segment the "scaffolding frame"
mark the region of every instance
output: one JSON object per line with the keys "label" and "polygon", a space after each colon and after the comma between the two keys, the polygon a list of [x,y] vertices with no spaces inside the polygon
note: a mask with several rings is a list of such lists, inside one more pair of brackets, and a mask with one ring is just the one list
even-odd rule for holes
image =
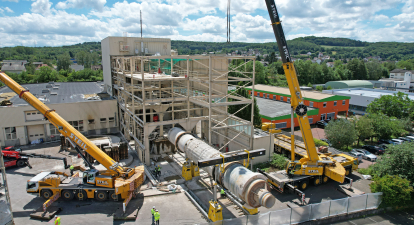
{"label": "scaffolding frame", "polygon": [[[239,145],[241,149],[252,149],[254,136],[253,122],[254,98],[246,98],[237,94],[236,91],[247,86],[252,86],[254,92],[255,66],[255,57],[240,57],[175,55],[177,56],[111,56],[111,69],[113,85],[113,96],[117,98],[119,114],[119,127],[125,137],[133,142],[140,159],[145,165],[150,165],[150,141],[156,138],[164,138],[164,127],[170,128],[178,124],[188,132],[193,131],[196,124],[201,121],[202,132],[200,137],[212,145],[220,139],[223,144],[217,148],[222,151],[232,143]],[[244,120],[234,115],[250,105],[251,109],[251,116],[249,120]],[[237,137],[243,133],[247,134],[250,129],[250,140],[248,144],[237,142]],[[238,105],[242,106],[238,111],[232,114],[228,113],[228,106]],[[243,62],[229,70],[229,64],[235,59]],[[252,71],[248,72],[245,66],[252,61]],[[233,136],[228,135],[228,129],[232,129]],[[212,141],[214,135],[216,140]],[[239,81],[244,83],[239,85]]]}

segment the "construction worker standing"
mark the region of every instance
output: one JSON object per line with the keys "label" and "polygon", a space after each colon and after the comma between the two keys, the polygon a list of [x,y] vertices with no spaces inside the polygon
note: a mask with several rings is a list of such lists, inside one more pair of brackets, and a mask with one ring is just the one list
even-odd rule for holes
{"label": "construction worker standing", "polygon": [[160,215],[160,214],[156,208],[154,215],[155,220],[155,224],[158,225],[159,225]]}
{"label": "construction worker standing", "polygon": [[154,210],[156,210],[155,207],[154,205],[152,209],[151,208],[152,219],[152,223],[153,225],[155,220],[154,219],[154,215],[156,211]]}
{"label": "construction worker standing", "polygon": [[159,164],[156,169],[157,171],[157,176],[160,177],[161,175],[161,168]]}
{"label": "construction worker standing", "polygon": [[70,173],[72,177],[73,175],[74,166],[72,165],[71,164],[69,170],[70,168]]}
{"label": "construction worker standing", "polygon": [[54,223],[56,225],[61,225],[60,219],[61,218],[56,215],[54,217],[54,220],[55,218]]}
{"label": "construction worker standing", "polygon": [[225,194],[224,187],[223,189],[222,187],[220,192],[221,198],[225,198],[226,196],[226,192]]}

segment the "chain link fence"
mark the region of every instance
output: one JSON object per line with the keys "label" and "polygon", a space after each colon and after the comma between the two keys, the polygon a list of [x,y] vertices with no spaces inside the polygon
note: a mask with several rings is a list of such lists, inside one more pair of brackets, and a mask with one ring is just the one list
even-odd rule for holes
{"label": "chain link fence", "polygon": [[329,217],[347,214],[372,209],[377,209],[381,202],[382,192],[377,193],[370,193],[353,197],[351,197],[323,202],[299,207],[291,208],[254,215],[249,215],[232,219],[226,219],[221,221],[199,224],[202,225],[244,225],[253,225],[257,224],[264,225],[273,225],[296,224],[308,221],[321,219]]}

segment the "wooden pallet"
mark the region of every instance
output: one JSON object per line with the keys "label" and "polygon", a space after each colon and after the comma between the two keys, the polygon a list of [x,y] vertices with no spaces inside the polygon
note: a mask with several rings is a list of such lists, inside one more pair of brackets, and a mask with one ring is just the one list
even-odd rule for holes
{"label": "wooden pallet", "polygon": [[43,211],[43,207],[38,208],[34,213],[30,214],[30,217],[34,219],[45,220],[50,220],[57,214],[61,211],[62,211],[62,208],[54,206],[49,206],[45,212]]}

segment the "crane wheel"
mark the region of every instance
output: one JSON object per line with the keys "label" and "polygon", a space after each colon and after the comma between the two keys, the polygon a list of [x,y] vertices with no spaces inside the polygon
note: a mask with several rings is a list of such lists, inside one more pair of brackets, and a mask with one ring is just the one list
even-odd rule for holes
{"label": "crane wheel", "polygon": [[68,201],[73,199],[75,195],[74,194],[72,190],[63,190],[62,193],[62,197],[63,199]]}
{"label": "crane wheel", "polygon": [[304,181],[300,182],[299,187],[299,189],[303,191],[306,190],[309,185],[309,181],[306,179],[307,180],[302,180]]}
{"label": "crane wheel", "polygon": [[43,189],[43,191],[42,189],[40,193],[41,197],[42,197],[47,200],[51,197],[52,197],[53,194],[51,190],[47,189]]}
{"label": "crane wheel", "polygon": [[318,186],[321,182],[321,179],[319,177],[315,177],[317,178],[314,178],[313,183],[314,186]]}
{"label": "crane wheel", "polygon": [[95,195],[95,199],[99,201],[106,201],[108,198],[108,193],[105,191],[98,191]]}
{"label": "crane wheel", "polygon": [[329,177],[325,176],[323,176],[322,181],[323,183],[327,183],[329,181]]}
{"label": "crane wheel", "polygon": [[23,160],[18,160],[16,163],[18,167],[22,167],[26,165],[26,162]]}
{"label": "crane wheel", "polygon": [[76,194],[76,198],[81,201],[84,200],[88,199],[87,198],[87,194],[86,191],[82,190],[78,191]]}
{"label": "crane wheel", "polygon": [[114,201],[118,201],[120,198],[116,193],[111,191],[110,193],[109,191],[109,196],[110,200]]}

